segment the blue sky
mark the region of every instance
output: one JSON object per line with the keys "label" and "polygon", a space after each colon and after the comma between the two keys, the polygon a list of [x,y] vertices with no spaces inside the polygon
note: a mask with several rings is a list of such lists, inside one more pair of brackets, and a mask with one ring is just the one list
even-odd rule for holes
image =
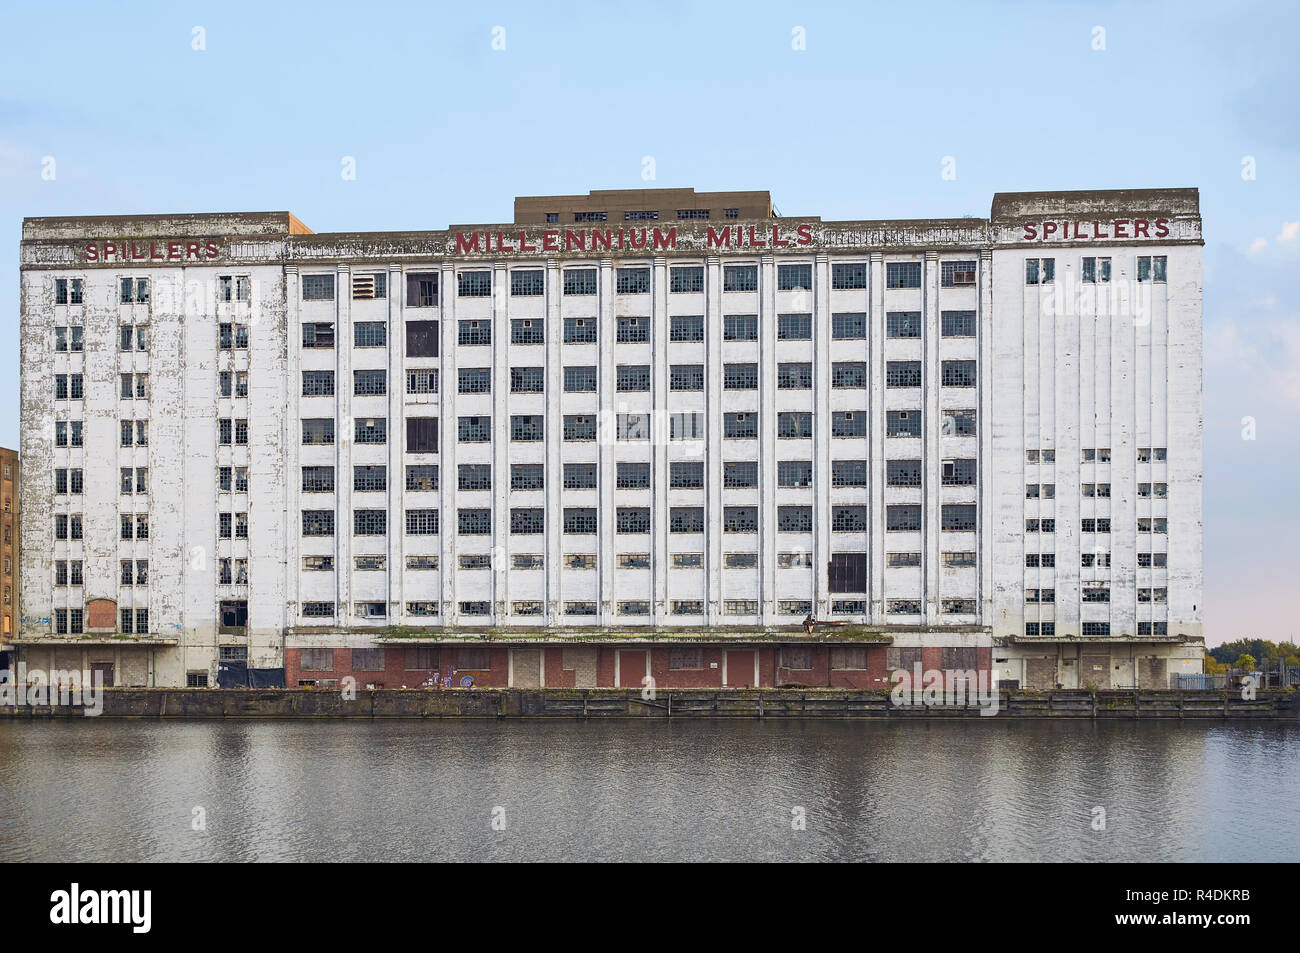
{"label": "blue sky", "polygon": [[[0,444],[17,446],[18,243],[23,215],[288,209],[317,231],[439,228],[451,223],[510,221],[513,196],[654,185],[716,190],[769,189],[781,213],[838,219],[986,215],[995,190],[1199,186],[1204,219],[1206,624],[1211,644],[1243,636],[1289,638],[1300,554],[1282,543],[1300,536],[1296,491],[1300,438],[1300,125],[1294,52],[1300,6],[1290,3],[688,3],[623,4],[221,3],[13,5],[0,32],[0,225],[0,326],[11,346],[0,351]],[[1257,439],[1242,440],[1242,418],[1254,417]],[[940,177],[945,156],[956,159],[956,180]],[[340,176],[344,156],[355,157],[356,179]],[[655,181],[641,179],[645,156],[654,157]],[[54,157],[55,178],[41,178],[44,158]]]}

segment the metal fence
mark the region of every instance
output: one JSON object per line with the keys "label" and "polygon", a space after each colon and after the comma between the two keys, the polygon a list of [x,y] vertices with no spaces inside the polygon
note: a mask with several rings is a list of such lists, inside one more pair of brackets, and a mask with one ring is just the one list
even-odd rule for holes
{"label": "metal fence", "polygon": [[1226,674],[1173,674],[1172,679],[1173,683],[1172,688],[1179,690],[1204,690],[1225,689],[1229,687],[1230,675]]}

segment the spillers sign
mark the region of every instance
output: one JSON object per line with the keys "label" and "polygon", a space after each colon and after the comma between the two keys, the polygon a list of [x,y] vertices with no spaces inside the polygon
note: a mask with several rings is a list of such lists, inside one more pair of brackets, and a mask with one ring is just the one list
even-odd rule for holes
{"label": "spillers sign", "polygon": [[1165,218],[1149,219],[1129,219],[1058,221],[1032,221],[1023,223],[1021,241],[1094,241],[1127,239],[1166,238],[1169,234],[1169,220]]}
{"label": "spillers sign", "polygon": [[[521,229],[517,231],[483,230],[456,233],[455,250],[457,254],[502,252],[536,252],[673,250],[677,248],[677,228],[643,227],[639,228]],[[801,224],[792,229],[771,225],[707,226],[706,248],[784,247],[812,245],[813,241],[812,225]]]}
{"label": "spillers sign", "polygon": [[210,261],[220,257],[219,247],[216,241],[186,239],[173,241],[136,241],[132,240],[91,242],[84,246],[85,260],[89,262],[181,262]]}

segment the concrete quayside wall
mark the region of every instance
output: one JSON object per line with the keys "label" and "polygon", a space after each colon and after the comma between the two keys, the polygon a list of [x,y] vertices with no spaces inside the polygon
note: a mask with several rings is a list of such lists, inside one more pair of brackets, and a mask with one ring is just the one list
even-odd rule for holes
{"label": "concrete quayside wall", "polygon": [[[126,718],[577,718],[589,717],[668,718],[682,717],[869,718],[873,719],[979,717],[991,707],[998,718],[1185,719],[1300,719],[1300,691],[1259,691],[1253,699],[1243,699],[1240,691],[1108,691],[998,692],[995,706],[991,692],[982,706],[974,697],[948,705],[896,704],[887,691],[792,689],[659,690],[653,694],[636,689],[501,689],[357,690],[351,698],[337,691],[161,689],[104,689],[101,717]],[[46,704],[0,705],[0,717],[35,718],[82,716],[83,704]]]}

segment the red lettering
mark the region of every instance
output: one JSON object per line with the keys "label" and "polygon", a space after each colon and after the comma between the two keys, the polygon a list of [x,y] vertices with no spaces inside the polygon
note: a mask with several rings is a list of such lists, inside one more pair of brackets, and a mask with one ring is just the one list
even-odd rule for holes
{"label": "red lettering", "polygon": [[565,230],[565,251],[574,249],[585,250],[586,246],[586,238],[585,233],[572,230]]}
{"label": "red lettering", "polygon": [[624,230],[620,228],[617,234],[617,247],[621,251],[624,247]]}
{"label": "red lettering", "polygon": [[779,226],[772,226],[772,245],[775,247],[787,246],[791,244],[789,240],[781,239],[780,236]]}
{"label": "red lettering", "polygon": [[168,259],[172,260],[181,258],[180,250],[181,246],[180,242],[170,242],[168,245]]}
{"label": "red lettering", "polygon": [[751,225],[749,228],[749,235],[748,244],[752,246],[766,246],[766,242],[756,239],[755,232],[756,226]]}
{"label": "red lettering", "polygon": [[797,238],[796,243],[799,245],[807,245],[812,243],[813,239],[811,231],[811,225],[805,223],[797,226]]}
{"label": "red lettering", "polygon": [[1115,220],[1113,223],[1115,230],[1115,238],[1125,238],[1129,237],[1127,231],[1127,226],[1130,220]]}
{"label": "red lettering", "polygon": [[198,242],[187,242],[185,257],[187,261],[190,257],[199,258],[200,247]]}
{"label": "red lettering", "polygon": [[498,231],[496,234],[496,246],[498,251],[510,251],[514,250],[504,238],[503,233]]}
{"label": "red lettering", "polygon": [[464,233],[457,233],[457,253],[479,252],[480,232],[471,232],[468,236]]}
{"label": "red lettering", "polygon": [[132,260],[139,260],[145,257],[143,254],[139,254],[137,246],[135,242],[130,242],[130,256]]}
{"label": "red lettering", "polygon": [[719,232],[711,225],[707,227],[707,247],[730,247],[731,243],[731,232],[730,227],[724,225]]}
{"label": "red lettering", "polygon": [[88,243],[86,246],[86,257],[88,261],[98,261],[98,247],[93,243]]}
{"label": "red lettering", "polygon": [[638,239],[638,230],[630,230],[629,235],[629,243],[633,249],[641,249],[645,247],[647,242],[647,229],[642,227],[639,231],[639,242]]}
{"label": "red lettering", "polygon": [[521,231],[520,236],[520,240],[519,251],[537,251],[537,246],[528,244],[526,235],[526,231]]}
{"label": "red lettering", "polygon": [[117,249],[113,242],[105,242],[103,247],[104,253],[104,259],[107,260],[115,254]]}
{"label": "red lettering", "polygon": [[666,234],[660,232],[659,228],[653,229],[653,240],[652,247],[655,249],[675,249],[676,245],[676,228],[671,226]]}
{"label": "red lettering", "polygon": [[1146,220],[1139,219],[1134,221],[1135,234],[1134,238],[1145,238],[1149,237],[1148,234],[1149,222]]}
{"label": "red lettering", "polygon": [[602,245],[605,250],[610,250],[612,247],[612,233],[608,228],[602,231],[594,228],[591,232],[591,250],[596,251],[598,245]]}
{"label": "red lettering", "polygon": [[543,235],[543,250],[550,251],[559,251],[558,236],[558,230],[544,230]]}
{"label": "red lettering", "polygon": [[1029,241],[1033,241],[1037,239],[1037,225],[1033,222],[1028,222],[1023,225],[1024,230],[1022,240]]}
{"label": "red lettering", "polygon": [[1044,222],[1042,228],[1042,239],[1047,240],[1057,229],[1057,224],[1054,222]]}
{"label": "red lettering", "polygon": [[1168,236],[1169,232],[1168,225],[1168,220],[1163,218],[1155,220],[1155,236],[1162,238]]}
{"label": "red lettering", "polygon": [[1099,221],[1093,221],[1094,229],[1094,238],[1097,239],[1110,238],[1109,233],[1101,230]]}
{"label": "red lettering", "polygon": [[207,242],[207,259],[215,259],[219,257],[218,245],[214,242]]}

